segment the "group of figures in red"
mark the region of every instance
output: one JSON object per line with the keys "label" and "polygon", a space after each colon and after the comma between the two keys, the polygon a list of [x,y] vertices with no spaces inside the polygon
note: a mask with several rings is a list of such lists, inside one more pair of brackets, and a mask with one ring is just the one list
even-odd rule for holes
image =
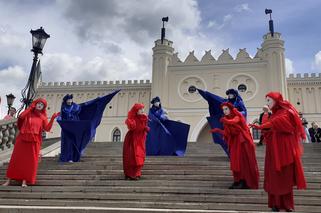
{"label": "group of figures in red", "polygon": [[[302,142],[306,135],[297,111],[292,104],[285,100],[279,92],[271,92],[266,95],[266,103],[272,113],[263,125],[247,124],[247,111],[243,101],[237,90],[231,89],[226,91],[227,98],[223,98],[209,92],[198,89],[199,94],[208,102],[209,112],[208,122],[211,127],[211,133],[213,137],[213,142],[219,144],[228,156],[230,163],[230,167],[234,181],[228,189],[259,189],[259,169],[256,157],[256,147],[249,128],[260,129],[264,135],[264,140],[266,147],[264,170],[264,189],[268,194],[268,206],[274,211],[284,210],[289,211],[294,211],[293,189],[295,185],[299,189],[306,189],[306,183],[301,158],[303,153]],[[104,96],[79,104],[73,103],[73,96],[68,94],[63,99],[60,113],[54,113],[49,122],[46,111],[47,103],[45,99],[37,99],[23,112],[18,116],[18,133],[13,151],[6,174],[7,180],[3,185],[8,186],[12,180],[21,181],[23,187],[35,184],[42,141],[42,131],[50,131],[56,117],[61,129],[61,147],[60,162],[78,162],[83,154],[86,147],[92,140],[101,121],[106,106],[119,91],[118,90]],[[160,98],[156,97],[151,100],[151,107],[148,114],[144,114],[144,105],[140,103],[134,104],[128,113],[125,123],[128,128],[123,145],[123,166],[125,180],[137,180],[141,178],[146,155],[167,155],[184,156],[187,144],[187,139],[190,125],[168,119],[166,111],[162,108]]]}

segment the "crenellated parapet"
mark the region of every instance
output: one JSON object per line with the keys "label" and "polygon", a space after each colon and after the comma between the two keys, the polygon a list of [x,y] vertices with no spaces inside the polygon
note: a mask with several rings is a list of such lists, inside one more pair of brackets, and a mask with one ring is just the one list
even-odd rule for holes
{"label": "crenellated parapet", "polygon": [[174,66],[177,65],[181,66],[184,65],[201,65],[222,64],[229,64],[242,63],[246,63],[257,62],[263,60],[263,53],[262,49],[258,48],[255,57],[252,58],[246,50],[246,48],[240,49],[235,58],[229,53],[229,48],[225,49],[223,49],[221,54],[219,55],[217,59],[216,60],[212,54],[211,55],[211,50],[205,51],[205,53],[200,60],[194,55],[194,51],[191,51],[185,60],[181,60],[178,56],[178,53],[173,54],[170,65]]}
{"label": "crenellated parapet", "polygon": [[62,87],[99,87],[103,86],[118,87],[138,86],[150,86],[151,84],[150,80],[123,80],[121,81],[117,80],[115,81],[81,81],[75,82],[77,81],[71,82],[42,82],[41,81],[40,88],[48,88],[53,87],[57,88]]}
{"label": "crenellated parapet", "polygon": [[297,74],[290,74],[287,78],[287,84],[290,85],[321,85],[321,73],[304,73],[303,75],[299,73]]}

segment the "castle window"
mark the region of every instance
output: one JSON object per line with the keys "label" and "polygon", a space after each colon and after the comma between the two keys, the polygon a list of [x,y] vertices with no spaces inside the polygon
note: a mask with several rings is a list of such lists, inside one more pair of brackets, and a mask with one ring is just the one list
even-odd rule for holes
{"label": "castle window", "polygon": [[244,92],[248,89],[247,88],[245,84],[240,84],[237,89],[238,89],[239,92]]}
{"label": "castle window", "polygon": [[197,89],[196,88],[195,86],[191,86],[188,88],[188,92],[191,93],[195,93]]}
{"label": "castle window", "polygon": [[121,133],[119,129],[118,128],[114,129],[114,130],[112,134],[112,142],[120,142],[121,140]]}

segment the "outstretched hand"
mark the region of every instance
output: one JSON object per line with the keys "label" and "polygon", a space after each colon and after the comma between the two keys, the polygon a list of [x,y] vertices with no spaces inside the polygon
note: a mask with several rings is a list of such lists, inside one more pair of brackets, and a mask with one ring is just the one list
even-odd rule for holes
{"label": "outstretched hand", "polygon": [[54,119],[58,117],[59,115],[60,117],[60,112],[57,112],[52,115],[52,116]]}
{"label": "outstretched hand", "polygon": [[248,125],[250,128],[261,129],[262,129],[260,125],[256,124],[250,124]]}

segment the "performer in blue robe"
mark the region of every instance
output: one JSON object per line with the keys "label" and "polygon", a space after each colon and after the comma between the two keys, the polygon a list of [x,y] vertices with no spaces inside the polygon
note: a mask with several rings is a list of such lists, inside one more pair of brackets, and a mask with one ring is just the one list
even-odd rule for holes
{"label": "performer in blue robe", "polygon": [[166,114],[162,108],[159,97],[154,97],[151,102],[152,106],[149,111],[149,124],[150,130],[147,136],[146,143],[146,155],[157,155],[170,156],[174,155],[179,156],[184,156],[186,150],[187,144],[188,135],[190,126],[181,122],[177,122],[172,120],[169,120]]}
{"label": "performer in blue robe", "polygon": [[82,154],[88,143],[92,141],[96,133],[96,129],[100,123],[106,106],[111,100],[120,90],[117,90],[105,96],[97,98],[81,104],[77,104],[73,102],[73,95],[68,94],[63,98],[63,102],[61,108],[61,112],[60,116],[57,120],[62,130],[61,133],[61,147],[60,162],[78,162]]}
{"label": "performer in blue robe", "polygon": [[[223,128],[223,126],[220,120],[223,115],[223,113],[220,106],[223,102],[229,102],[233,104],[235,108],[237,108],[242,114],[246,119],[247,115],[247,110],[245,106],[242,98],[239,94],[237,90],[233,89],[229,89],[226,91],[227,99],[211,93],[207,91],[204,91],[200,89],[198,89],[199,94],[208,102],[209,108],[210,117],[207,117],[208,122],[210,125],[211,129],[216,128],[224,129]],[[214,142],[220,145],[229,157],[228,147],[221,134],[216,133],[212,133],[212,135]]]}

